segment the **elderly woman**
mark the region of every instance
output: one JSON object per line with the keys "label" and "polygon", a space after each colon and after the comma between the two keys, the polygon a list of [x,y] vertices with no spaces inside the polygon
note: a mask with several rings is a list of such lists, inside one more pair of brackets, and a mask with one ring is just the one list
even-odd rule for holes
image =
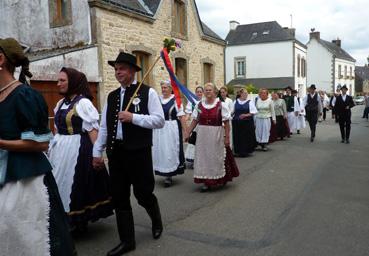
{"label": "elderly woman", "polygon": [[234,152],[236,156],[245,157],[252,153],[256,146],[255,128],[254,124],[253,117],[257,112],[256,108],[253,101],[248,98],[248,94],[245,88],[241,88],[238,92],[238,97],[235,102],[234,107],[234,113],[232,121],[233,138],[234,146]]}
{"label": "elderly woman", "polygon": [[[21,45],[15,40],[11,38],[0,39],[0,217],[0,245],[1,255],[75,255],[74,246],[70,236],[67,220],[54,178],[51,172],[52,168],[43,151],[47,150],[49,140],[52,136],[48,127],[48,113],[47,106],[42,96],[26,84],[25,76],[33,76],[28,70],[29,59],[24,56]],[[15,67],[23,67],[18,81],[14,77]]]}
{"label": "elderly woman", "polygon": [[63,67],[59,73],[57,86],[59,90],[59,94],[63,96],[54,109],[56,132],[54,139],[49,148],[49,154],[50,160],[54,167],[53,173],[58,186],[62,201],[66,212],[69,217],[71,228],[76,232],[85,232],[89,221],[95,221],[101,218],[107,217],[113,214],[112,209],[111,197],[109,191],[109,176],[106,168],[99,170],[92,167],[92,155],[93,145],[96,141],[99,128],[99,115],[96,109],[91,102],[92,98],[86,76],[82,73],[72,68],[67,68]]}
{"label": "elderly woman", "polygon": [[287,113],[286,103],[284,99],[281,99],[278,93],[273,93],[272,95],[272,99],[274,104],[274,108],[276,119],[276,128],[275,126],[276,132],[276,137],[281,139],[282,140],[283,140],[285,136],[289,135],[289,130],[287,130],[287,126],[286,126],[288,111]]}
{"label": "elderly woman", "polygon": [[255,116],[256,138],[257,142],[261,147],[263,151],[268,151],[267,145],[269,141],[271,126],[271,122],[276,123],[276,118],[275,114],[273,101],[268,97],[268,90],[264,88],[259,90],[259,96],[256,100],[255,106],[256,106],[258,112]]}
{"label": "elderly woman", "polygon": [[182,129],[185,129],[185,114],[183,110],[183,106],[178,107],[175,97],[172,93],[172,89],[170,81],[162,81],[161,85],[162,96],[161,94],[160,99],[164,113],[165,119],[165,126],[161,129],[153,129],[153,146],[152,150],[153,162],[153,167],[156,175],[162,176],[166,177],[164,181],[164,186],[167,187],[171,186],[173,182],[172,179],[173,176],[183,174],[185,169],[183,145]]}
{"label": "elderly woman", "polygon": [[203,183],[202,192],[208,191],[210,188],[224,185],[234,177],[239,175],[238,169],[229,146],[230,142],[230,128],[229,126],[230,112],[225,103],[220,101],[217,97],[217,88],[211,83],[207,83],[204,88],[205,99],[198,103],[192,114],[193,119],[185,137],[187,139],[197,124],[198,125],[194,167],[194,183]]}
{"label": "elderly woman", "polygon": [[[186,167],[193,170],[193,166],[195,154],[196,134],[196,128],[195,128],[191,135],[187,145],[185,153]],[[198,86],[195,90],[195,95],[196,93],[197,99],[196,104],[192,104],[191,102],[188,102],[186,108],[185,113],[190,117],[196,105],[197,104],[202,100],[203,96],[204,90],[202,86]]]}

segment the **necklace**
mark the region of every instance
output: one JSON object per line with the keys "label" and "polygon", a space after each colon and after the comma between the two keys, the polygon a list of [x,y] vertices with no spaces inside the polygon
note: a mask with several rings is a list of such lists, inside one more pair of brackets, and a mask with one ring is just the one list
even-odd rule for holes
{"label": "necklace", "polygon": [[16,78],[15,80],[14,80],[6,85],[2,88],[0,90],[0,94],[10,87],[11,86],[17,82]]}

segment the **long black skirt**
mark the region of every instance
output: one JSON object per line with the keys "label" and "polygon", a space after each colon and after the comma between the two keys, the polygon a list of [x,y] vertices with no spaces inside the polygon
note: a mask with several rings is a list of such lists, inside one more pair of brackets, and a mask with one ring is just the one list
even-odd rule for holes
{"label": "long black skirt", "polygon": [[251,118],[251,120],[232,120],[233,143],[234,147],[234,153],[239,156],[244,156],[249,154],[253,152],[255,149],[257,145],[255,133],[255,129],[254,122]]}

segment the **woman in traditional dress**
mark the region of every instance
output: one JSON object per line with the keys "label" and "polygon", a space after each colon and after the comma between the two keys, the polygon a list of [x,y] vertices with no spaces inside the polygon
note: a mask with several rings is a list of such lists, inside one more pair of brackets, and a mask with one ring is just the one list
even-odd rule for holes
{"label": "woman in traditional dress", "polygon": [[[56,255],[65,256],[76,255],[72,239],[71,239],[67,220],[54,178],[51,172],[52,168],[43,151],[47,151],[49,139],[53,136],[48,128],[48,109],[43,97],[36,91],[26,84],[25,76],[31,77],[32,75],[28,70],[29,60],[25,57],[21,46],[14,38],[0,39],[0,184],[0,255]],[[13,76],[15,67],[23,66],[18,82]]]}
{"label": "woman in traditional dress", "polygon": [[[196,131],[197,129],[195,126],[195,128],[190,136],[190,138],[188,141],[185,153],[186,167],[186,168],[191,169],[193,169],[193,166],[195,154],[196,135]],[[195,100],[195,105],[190,102],[187,103],[185,112],[188,116],[188,120],[192,120],[191,115],[195,107],[202,99],[204,90],[202,86],[198,86],[195,90],[195,93],[197,97],[197,100]]]}
{"label": "woman in traditional dress", "polygon": [[210,188],[224,185],[234,177],[238,176],[239,172],[230,147],[230,128],[229,126],[230,112],[225,103],[220,101],[217,97],[217,91],[215,86],[211,83],[207,83],[204,88],[205,99],[200,102],[195,108],[192,114],[193,119],[185,137],[187,140],[190,134],[197,125],[198,127],[194,166],[194,183],[203,183],[202,192],[208,191]]}
{"label": "woman in traditional dress", "polygon": [[58,81],[59,93],[64,96],[57,104],[54,110],[55,116],[55,120],[56,134],[49,148],[49,154],[50,160],[54,167],[53,173],[58,186],[65,211],[68,214],[71,228],[78,232],[82,232],[86,231],[88,222],[107,217],[113,214],[112,209],[111,197],[109,190],[109,177],[106,169],[97,170],[92,167],[92,153],[93,145],[96,140],[99,127],[99,115],[96,109],[91,102],[92,98],[90,93],[86,76],[82,73],[72,68],[62,68],[58,76]]}
{"label": "woman in traditional dress", "polygon": [[268,151],[267,145],[269,141],[270,132],[271,128],[271,123],[276,123],[276,120],[273,101],[268,97],[268,90],[264,88],[259,90],[259,96],[257,99],[255,104],[258,112],[255,116],[256,138],[257,142],[261,147],[263,151]]}
{"label": "woman in traditional dress", "polygon": [[[234,112],[234,103],[232,99],[230,97],[229,99],[228,89],[226,86],[222,86],[219,90],[219,97],[221,101],[225,102],[231,114]],[[229,124],[230,126],[230,147],[232,150],[233,146],[233,133],[232,124],[231,120]]]}
{"label": "woman in traditional dress", "polygon": [[178,175],[183,174],[185,169],[185,164],[183,148],[183,142],[182,129],[185,129],[186,125],[185,120],[185,114],[183,110],[183,106],[178,107],[175,97],[172,93],[172,89],[170,81],[161,82],[162,96],[161,94],[160,99],[162,105],[165,117],[165,126],[161,129],[153,129],[153,146],[152,150],[153,164],[153,168],[156,175],[162,176],[166,177],[164,181],[164,186],[167,187],[171,186],[173,182],[172,177]]}
{"label": "woman in traditional dress", "polygon": [[237,156],[241,157],[245,157],[252,153],[256,146],[255,128],[253,119],[253,115],[257,113],[257,111],[253,100],[248,99],[248,95],[247,91],[242,87],[238,92],[238,97],[235,102],[234,107],[234,113],[232,121],[233,138],[234,146],[234,152]]}
{"label": "woman in traditional dress", "polygon": [[281,99],[277,92],[272,94],[272,99],[274,104],[274,108],[276,119],[276,137],[283,141],[284,137],[288,135],[289,131],[287,131],[286,123],[287,119],[287,112],[286,103],[284,99]]}

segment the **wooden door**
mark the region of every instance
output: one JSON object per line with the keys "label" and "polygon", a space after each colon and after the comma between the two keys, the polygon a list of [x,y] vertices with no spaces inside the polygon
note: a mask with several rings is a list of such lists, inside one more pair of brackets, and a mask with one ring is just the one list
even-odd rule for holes
{"label": "wooden door", "polygon": [[[49,120],[49,127],[54,133],[54,109],[57,103],[62,97],[59,93],[59,92],[56,81],[31,81],[31,87],[35,89],[40,92],[43,96],[48,106]],[[89,84],[91,92],[94,98],[93,101],[94,106],[99,110],[98,108],[97,101],[97,83],[91,82]]]}

